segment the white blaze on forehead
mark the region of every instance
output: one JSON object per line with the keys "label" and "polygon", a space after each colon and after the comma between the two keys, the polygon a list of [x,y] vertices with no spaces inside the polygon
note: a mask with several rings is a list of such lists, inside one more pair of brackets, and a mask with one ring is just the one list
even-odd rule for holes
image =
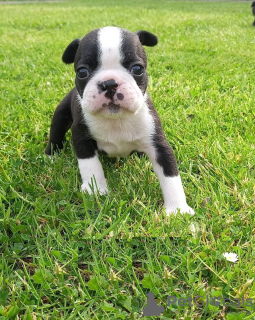
{"label": "white blaze on forehead", "polygon": [[121,31],[119,28],[113,27],[108,27],[100,29],[99,34],[100,53],[101,67],[107,69],[115,69],[119,64],[120,66],[121,57],[121,53],[120,49],[121,45]]}

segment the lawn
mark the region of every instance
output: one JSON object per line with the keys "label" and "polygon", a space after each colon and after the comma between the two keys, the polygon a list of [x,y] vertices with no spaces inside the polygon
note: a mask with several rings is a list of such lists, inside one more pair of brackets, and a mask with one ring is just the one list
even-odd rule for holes
{"label": "lawn", "polygon": [[[254,218],[255,198],[255,149],[254,126],[255,68],[254,64],[255,30],[249,2],[149,1],[120,1],[84,0],[58,3],[0,4],[0,62],[1,66],[0,93],[0,320],[11,319],[138,319],[147,302],[147,292],[153,292],[158,304],[164,307],[164,312],[153,319],[255,319],[255,253],[254,246],[255,222]],[[73,66],[63,64],[61,57],[66,46],[75,38],[84,36],[90,30],[108,25],[118,26],[134,31],[147,30],[157,35],[160,43],[155,47],[145,49],[148,55],[149,91],[162,121],[163,128],[176,156],[188,203],[196,212],[195,216],[181,215],[167,217],[164,212],[163,199],[157,178],[147,157],[132,156],[113,160],[101,157],[108,184],[109,196],[89,196],[80,192],[81,181],[69,131],[63,152],[50,159],[43,154],[49,138],[50,122],[56,106],[74,85]],[[170,295],[178,300],[198,297],[201,306],[167,302]],[[227,261],[222,254],[226,252],[237,253],[239,260],[235,263]],[[223,296],[231,299],[231,303],[224,303]],[[220,301],[218,306],[212,302],[217,296]],[[211,302],[203,306],[207,296]],[[232,303],[238,299],[243,303]]]}

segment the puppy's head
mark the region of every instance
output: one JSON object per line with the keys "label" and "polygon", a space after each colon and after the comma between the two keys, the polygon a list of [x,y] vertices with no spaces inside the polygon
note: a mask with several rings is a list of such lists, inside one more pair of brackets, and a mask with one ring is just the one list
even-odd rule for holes
{"label": "puppy's head", "polygon": [[75,83],[80,97],[80,101],[84,112],[105,117],[119,117],[124,116],[130,113],[136,113],[144,104],[148,78],[146,70],[147,64],[147,59],[142,45],[153,46],[157,45],[157,37],[146,31],[140,31],[133,33],[127,30],[114,27],[107,27],[95,30],[86,35],[82,40],[76,39],[68,45],[64,53],[62,58],[65,63],[74,63],[76,75]]}

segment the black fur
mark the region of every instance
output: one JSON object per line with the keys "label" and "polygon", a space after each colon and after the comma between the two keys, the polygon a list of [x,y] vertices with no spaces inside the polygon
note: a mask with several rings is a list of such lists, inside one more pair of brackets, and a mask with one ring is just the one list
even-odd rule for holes
{"label": "black fur", "polygon": [[153,46],[157,45],[158,41],[157,37],[153,34],[149,32],[142,30],[138,31],[135,33],[137,34],[142,45],[149,46]]}
{"label": "black fur", "polygon": [[147,101],[150,111],[153,116],[155,124],[155,132],[153,136],[153,143],[156,150],[157,160],[157,161],[163,169],[164,175],[169,177],[178,175],[178,169],[176,159],[174,155],[173,151],[166,139],[164,132],[162,128],[161,122],[159,117],[150,98],[148,98]]}
{"label": "black fur", "polygon": [[57,151],[63,149],[63,143],[65,140],[65,134],[71,126],[73,144],[75,149],[76,154],[78,158],[89,158],[94,156],[97,149],[97,143],[90,134],[89,130],[86,124],[83,120],[82,111],[79,103],[77,99],[77,91],[75,87],[61,102],[58,106],[54,114],[51,126],[50,135],[50,139],[47,147],[45,153],[49,155],[53,154]]}
{"label": "black fur", "polygon": [[[122,35],[124,40],[122,44],[122,51],[124,54],[124,60],[123,58],[122,64],[127,70],[131,70],[132,67],[137,64],[141,64],[144,68],[144,72],[143,76],[134,76],[134,78],[142,92],[145,93],[145,92],[147,88],[148,76],[146,71],[147,63],[147,58],[144,50],[142,46],[137,44],[142,41],[141,40],[139,36],[135,37],[134,38],[134,33],[131,32],[127,30],[123,30]],[[133,48],[135,43],[136,51],[134,52]],[[144,33],[144,31],[141,31],[141,38]],[[136,34],[138,35],[138,31]]]}
{"label": "black fur", "polygon": [[[255,17],[255,1],[253,1],[251,5],[252,9],[252,12]],[[254,19],[253,26],[255,26],[255,21]]]}
{"label": "black fur", "polygon": [[70,43],[64,52],[62,56],[62,60],[67,64],[70,64],[74,62],[75,56],[80,43],[80,39],[75,39]]}
{"label": "black fur", "polygon": [[76,88],[75,88],[69,92],[61,102],[56,109],[52,120],[50,132],[50,139],[47,147],[45,151],[46,154],[49,155],[53,154],[58,151],[62,149],[63,149],[63,143],[65,140],[65,135],[69,128],[71,127],[73,120],[71,113],[71,105],[73,102],[75,95],[77,92]]}

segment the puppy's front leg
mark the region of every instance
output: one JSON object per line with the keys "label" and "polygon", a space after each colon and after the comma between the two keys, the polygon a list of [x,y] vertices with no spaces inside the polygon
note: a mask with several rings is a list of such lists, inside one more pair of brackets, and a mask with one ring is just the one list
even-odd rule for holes
{"label": "puppy's front leg", "polygon": [[90,194],[98,192],[102,194],[107,194],[108,192],[106,181],[104,174],[103,169],[97,154],[95,154],[95,156],[91,158],[82,159],[78,159],[79,168],[83,183],[82,184],[81,189],[82,191],[86,191]]}
{"label": "puppy's front leg", "polygon": [[102,166],[98,157],[97,150],[97,145],[96,141],[90,138],[86,127],[82,124],[72,124],[72,134],[73,142],[78,161],[82,182],[81,190],[86,191],[90,194],[98,192],[102,194],[107,194],[108,192],[106,180],[103,170]]}
{"label": "puppy's front leg", "polygon": [[187,213],[194,216],[194,210],[187,205],[186,198],[177,166],[176,160],[173,152],[166,140],[161,137],[162,141],[156,141],[155,145],[147,153],[151,160],[154,171],[158,177],[162,191],[164,199],[164,203],[167,215],[175,214],[179,211],[181,213]]}

